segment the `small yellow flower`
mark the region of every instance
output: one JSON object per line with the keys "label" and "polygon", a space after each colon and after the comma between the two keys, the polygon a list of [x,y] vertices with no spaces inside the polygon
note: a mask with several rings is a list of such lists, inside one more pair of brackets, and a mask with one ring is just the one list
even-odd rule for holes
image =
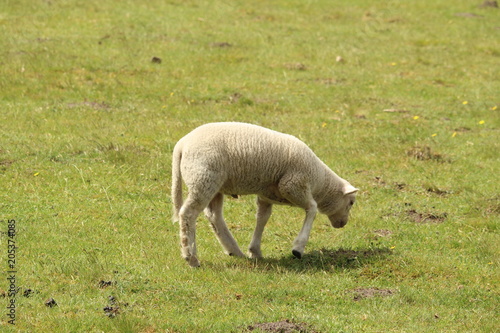
{"label": "small yellow flower", "polygon": [[477,124],[482,125],[486,122],[484,120],[480,120],[482,121],[478,121],[480,122]]}
{"label": "small yellow flower", "polygon": [[172,92],[171,91],[170,96],[173,96],[174,94],[174,92]]}
{"label": "small yellow flower", "polygon": [[493,111],[497,110],[497,106],[496,105],[492,107],[491,110]]}
{"label": "small yellow flower", "polygon": [[467,105],[468,103],[468,101],[463,101],[462,103],[463,105]]}
{"label": "small yellow flower", "polygon": [[413,118],[414,120],[418,120],[419,118],[419,116],[414,116]]}
{"label": "small yellow flower", "polygon": [[437,133],[435,133],[430,136],[434,137],[437,136]]}
{"label": "small yellow flower", "polygon": [[35,177],[39,175],[39,172],[37,172],[32,175],[35,176]]}
{"label": "small yellow flower", "polygon": [[489,262],[488,265],[493,265],[493,262]]}
{"label": "small yellow flower", "polygon": [[338,110],[336,110],[335,113],[340,113],[340,111]]}
{"label": "small yellow flower", "polygon": [[395,62],[393,62],[392,61],[391,66],[395,66],[398,64]]}
{"label": "small yellow flower", "polygon": [[390,248],[391,250],[396,248],[396,246],[391,246]]}
{"label": "small yellow flower", "polygon": [[324,121],[321,126],[323,127],[321,128],[325,128],[327,125],[326,121],[325,123]]}
{"label": "small yellow flower", "polygon": [[454,132],[452,135],[453,139],[455,136],[456,138],[457,132]]}

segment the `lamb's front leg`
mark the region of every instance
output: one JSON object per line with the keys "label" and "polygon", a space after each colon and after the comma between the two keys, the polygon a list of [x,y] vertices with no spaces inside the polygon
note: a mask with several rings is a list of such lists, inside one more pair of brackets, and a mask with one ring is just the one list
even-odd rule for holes
{"label": "lamb's front leg", "polygon": [[296,257],[300,259],[303,255],[306,244],[307,244],[312,227],[314,219],[317,213],[317,205],[315,201],[311,200],[309,204],[308,208],[306,208],[306,216],[302,228],[297,237],[294,241],[293,245],[292,254]]}
{"label": "lamb's front leg", "polygon": [[263,232],[266,225],[268,221],[272,211],[272,204],[269,203],[257,197],[257,204],[256,225],[250,245],[249,244],[248,254],[250,258],[262,258],[261,247],[261,241]]}

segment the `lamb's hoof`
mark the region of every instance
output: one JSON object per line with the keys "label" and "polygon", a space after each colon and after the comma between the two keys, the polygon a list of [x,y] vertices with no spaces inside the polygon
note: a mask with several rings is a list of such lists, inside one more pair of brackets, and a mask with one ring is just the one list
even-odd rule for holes
{"label": "lamb's hoof", "polygon": [[251,259],[261,259],[263,258],[262,254],[254,253],[249,251],[248,253],[248,257]]}
{"label": "lamb's hoof", "polygon": [[244,253],[239,250],[231,252],[226,252],[229,256],[240,257],[245,257]]}
{"label": "lamb's hoof", "polygon": [[292,253],[296,258],[301,259],[302,257],[302,253],[296,250],[292,250]]}
{"label": "lamb's hoof", "polygon": [[194,268],[199,267],[200,267],[200,264],[197,258],[195,257],[197,256],[190,256],[189,258],[185,258],[188,262],[189,266]]}

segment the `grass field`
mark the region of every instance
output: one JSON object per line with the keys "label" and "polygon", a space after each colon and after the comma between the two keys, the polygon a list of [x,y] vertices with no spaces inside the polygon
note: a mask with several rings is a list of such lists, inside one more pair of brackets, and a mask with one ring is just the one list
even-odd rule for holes
{"label": "grass field", "polygon": [[[250,326],[254,331],[289,332],[292,324],[310,332],[495,332],[500,326],[499,164],[500,160],[500,10],[476,0],[369,1],[285,0],[259,1],[150,1],[4,0],[0,2],[0,254],[2,269],[0,288],[1,332],[243,332]],[[197,126],[211,121],[245,121],[295,135],[309,145],[326,164],[361,190],[349,223],[343,230],[332,229],[325,215],[317,217],[303,260],[291,256],[291,245],[302,224],[303,210],[276,206],[263,238],[263,261],[226,257],[203,216],[198,219],[198,247],[202,268],[193,270],[181,259],[177,224],[171,223],[170,179],[172,149],[177,140]],[[254,226],[255,198],[226,199],[225,217],[242,249],[248,245]]]}

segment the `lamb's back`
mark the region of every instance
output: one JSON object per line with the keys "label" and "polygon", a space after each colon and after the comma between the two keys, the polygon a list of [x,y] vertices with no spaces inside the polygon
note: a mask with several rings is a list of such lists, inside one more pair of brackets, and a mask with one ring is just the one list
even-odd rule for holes
{"label": "lamb's back", "polygon": [[258,126],[244,123],[210,123],[197,128],[183,138],[183,159],[211,170],[218,170],[225,175],[226,181],[223,191],[238,194],[245,194],[242,192],[258,192],[261,187],[277,182],[287,172],[301,172],[307,174],[314,174],[321,162],[307,145],[295,137]]}

